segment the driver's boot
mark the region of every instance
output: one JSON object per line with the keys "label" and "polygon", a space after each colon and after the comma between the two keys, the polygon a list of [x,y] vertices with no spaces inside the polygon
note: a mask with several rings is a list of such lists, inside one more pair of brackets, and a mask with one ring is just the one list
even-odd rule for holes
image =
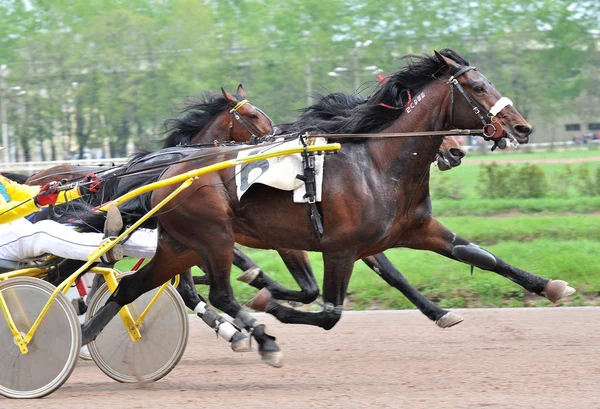
{"label": "driver's boot", "polygon": [[[123,227],[123,221],[118,207],[114,205],[110,205],[108,209],[104,229],[104,238],[103,242],[109,240],[113,240],[117,238]],[[101,256],[101,261],[106,264],[113,264],[123,258],[123,244],[117,243],[106,253]]]}

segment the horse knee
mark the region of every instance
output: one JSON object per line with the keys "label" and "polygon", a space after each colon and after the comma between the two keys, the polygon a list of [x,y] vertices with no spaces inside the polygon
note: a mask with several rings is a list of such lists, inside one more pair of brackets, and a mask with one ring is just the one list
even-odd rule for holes
{"label": "horse knee", "polygon": [[320,293],[319,287],[317,286],[312,286],[302,291],[303,293],[301,302],[305,304],[307,304],[311,303],[316,300]]}

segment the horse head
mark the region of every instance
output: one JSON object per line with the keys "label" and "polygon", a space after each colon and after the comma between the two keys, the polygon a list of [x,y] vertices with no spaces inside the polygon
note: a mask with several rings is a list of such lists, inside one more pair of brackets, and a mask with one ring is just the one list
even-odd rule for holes
{"label": "horse head", "polygon": [[434,53],[440,61],[447,66],[450,76],[447,82],[450,87],[450,127],[477,128],[483,126],[485,139],[495,141],[500,148],[506,148],[508,144],[516,145],[528,143],[533,128],[512,105],[512,100],[502,96],[488,79],[459,56],[455,60],[437,52]]}
{"label": "horse head", "polygon": [[187,114],[180,118],[175,118],[165,121],[165,127],[168,135],[164,142],[163,147],[172,147],[180,145],[195,144],[232,141],[239,142],[246,142],[254,138],[272,134],[274,130],[272,121],[264,112],[246,100],[246,92],[240,83],[235,95],[228,93],[221,87],[221,94],[209,93],[206,97],[196,101],[189,101],[182,111]]}
{"label": "horse head", "polygon": [[228,134],[231,135],[231,140],[238,142],[245,142],[249,140],[253,137],[259,137],[274,134],[273,122],[264,112],[247,101],[245,91],[241,83],[239,84],[235,96],[227,92],[222,87],[221,90],[224,98],[231,107]]}
{"label": "horse head", "polygon": [[461,165],[461,160],[466,154],[465,150],[453,136],[445,136],[436,157],[435,163],[440,171],[445,171]]}

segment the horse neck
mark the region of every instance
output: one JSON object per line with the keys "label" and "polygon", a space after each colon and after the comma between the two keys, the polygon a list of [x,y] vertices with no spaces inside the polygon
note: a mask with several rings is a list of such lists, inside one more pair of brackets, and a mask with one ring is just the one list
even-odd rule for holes
{"label": "horse neck", "polygon": [[224,111],[212,119],[191,139],[190,143],[211,143],[215,141],[224,142],[232,140],[230,134],[229,125],[231,123],[230,112],[227,110]]}
{"label": "horse neck", "polygon": [[[412,169],[412,173],[423,173],[427,171],[435,158],[443,140],[442,136],[417,136],[413,137],[385,138],[370,139],[368,143],[371,156],[378,161],[380,169],[387,173],[392,173],[393,177],[397,177],[399,169],[408,166]],[[447,114],[449,102],[449,96],[444,87],[448,86],[442,81],[435,81],[422,91],[424,97],[414,105],[410,112],[403,112],[400,117],[381,133],[404,133],[438,131],[447,128]]]}

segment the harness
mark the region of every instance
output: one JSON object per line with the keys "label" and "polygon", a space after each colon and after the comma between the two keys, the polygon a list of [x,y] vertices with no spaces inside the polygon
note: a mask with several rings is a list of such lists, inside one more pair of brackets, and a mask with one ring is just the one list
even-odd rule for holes
{"label": "harness", "polygon": [[498,143],[504,135],[503,129],[500,123],[495,118],[498,113],[507,106],[512,106],[513,104],[509,98],[505,97],[500,98],[490,109],[487,114],[487,118],[489,122],[483,116],[477,102],[472,99],[465,91],[461,84],[458,82],[457,78],[469,71],[476,70],[476,67],[468,66],[461,69],[455,73],[447,80],[450,87],[450,123],[453,124],[454,96],[454,88],[456,88],[465,99],[482,123],[483,127],[483,133],[482,137],[487,141],[493,140],[494,144],[492,151],[498,147]]}
{"label": "harness", "polygon": [[324,231],[321,216],[316,203],[316,179],[315,158],[315,154],[307,152],[307,146],[311,144],[308,140],[309,136],[307,133],[298,137],[304,149],[301,154],[303,162],[303,175],[296,175],[296,178],[304,182],[306,192],[303,198],[307,198],[310,210],[310,217],[317,234],[319,241],[322,237]]}
{"label": "harness", "polygon": [[273,130],[274,123],[270,117],[259,108],[250,104],[247,99],[243,99],[233,106],[230,111],[231,115],[229,124],[228,129],[228,139],[233,140],[233,133],[234,119],[240,123],[251,136],[248,144],[254,145],[258,143],[258,138],[266,136],[253,124],[245,119],[245,118],[237,112],[243,105],[249,104],[262,114],[269,120],[269,121]]}

